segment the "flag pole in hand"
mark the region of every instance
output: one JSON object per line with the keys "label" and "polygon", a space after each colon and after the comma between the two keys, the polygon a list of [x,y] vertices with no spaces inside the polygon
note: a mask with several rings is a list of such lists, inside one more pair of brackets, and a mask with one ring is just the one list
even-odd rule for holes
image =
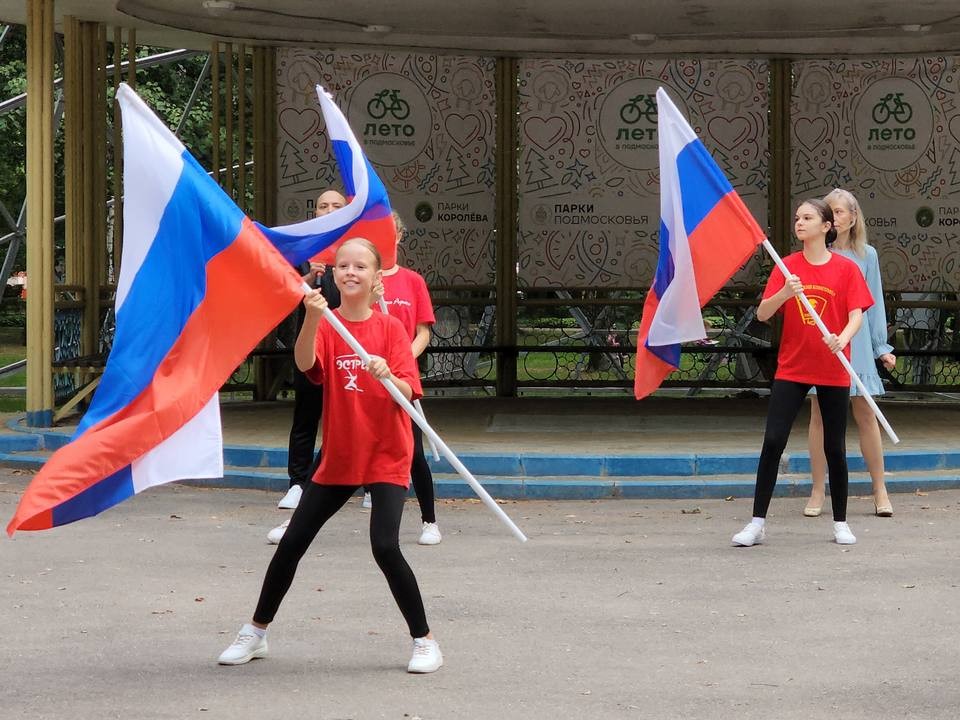
{"label": "flag pole in hand", "polygon": [[[850,376],[889,437],[894,444],[899,443],[899,438],[888,422],[872,396],[866,388],[857,374],[852,367],[841,349],[834,353]],[[811,317],[825,338],[831,334],[814,308],[802,291],[797,297]],[[789,278],[793,273],[787,268],[776,250],[768,240],[764,240],[762,244],[785,278]]]}
{"label": "flag pole in hand", "polygon": [[[406,412],[457,471],[467,482],[478,496],[511,531],[522,542],[526,542],[528,538],[509,517],[431,427],[422,416],[390,380],[382,379],[380,381],[392,397]],[[365,364],[369,363],[371,357],[340,321],[329,309],[325,308],[322,315]],[[310,292],[311,288],[304,283],[304,292]]]}

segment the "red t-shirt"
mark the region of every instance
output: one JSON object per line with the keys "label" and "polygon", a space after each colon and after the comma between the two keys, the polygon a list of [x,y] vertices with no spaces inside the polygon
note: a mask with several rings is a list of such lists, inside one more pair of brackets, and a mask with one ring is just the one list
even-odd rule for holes
{"label": "red t-shirt", "polygon": [[424,278],[414,271],[401,266],[395,274],[383,276],[384,298],[390,315],[399,319],[407,331],[410,342],[415,338],[417,324],[435,324],[435,316],[427,287]]}
{"label": "red t-shirt", "polygon": [[[849,321],[849,313],[855,309],[865,310],[873,305],[873,299],[857,265],[848,259],[831,253],[829,261],[821,265],[813,265],[806,260],[801,251],[784,257],[784,263],[791,273],[798,276],[803,284],[804,293],[831,333],[839,334]],[[821,332],[797,298],[790,298],[777,310],[783,314],[783,330],[780,343],[776,379],[830,386],[849,386],[850,378],[843,366],[823,342]],[[785,279],[778,267],[774,267],[763,293],[764,300],[777,293],[785,285]],[[842,351],[850,359],[850,343]]]}
{"label": "red t-shirt", "polygon": [[[316,342],[316,363],[305,375],[313,382],[324,385],[322,416],[322,461],[312,481],[325,485],[356,485],[383,482],[408,487],[413,450],[411,423],[409,416],[392,398],[382,383],[360,367],[360,359],[327,321],[322,321],[318,327]],[[413,391],[413,400],[422,396],[419,374],[405,330],[397,319],[374,311],[366,321],[354,322],[343,319],[338,311],[333,311],[367,352],[384,358],[394,376],[407,382]]]}

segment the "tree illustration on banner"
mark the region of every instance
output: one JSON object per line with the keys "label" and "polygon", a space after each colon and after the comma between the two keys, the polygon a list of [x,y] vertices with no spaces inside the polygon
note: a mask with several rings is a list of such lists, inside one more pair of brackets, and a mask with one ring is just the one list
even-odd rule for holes
{"label": "tree illustration on banner", "polygon": [[811,187],[815,187],[819,184],[814,166],[805,150],[799,149],[796,156],[795,175],[795,186],[794,190],[808,191]]}
{"label": "tree illustration on banner", "polygon": [[285,141],[280,151],[281,177],[282,180],[289,180],[290,182],[284,184],[296,184],[302,181],[303,177],[308,175],[308,172],[304,165],[297,147],[288,141]]}
{"label": "tree illustration on banner", "polygon": [[469,179],[470,175],[466,168],[466,162],[461,154],[455,147],[451,146],[448,151],[446,157],[446,161],[447,181],[445,189],[450,190],[460,189],[465,185],[465,181]]}
{"label": "tree illustration on banner", "polygon": [[548,161],[531,145],[523,161],[524,165],[524,171],[526,175],[526,182],[530,188],[535,191],[540,191],[556,185],[556,184],[549,170],[549,166]]}

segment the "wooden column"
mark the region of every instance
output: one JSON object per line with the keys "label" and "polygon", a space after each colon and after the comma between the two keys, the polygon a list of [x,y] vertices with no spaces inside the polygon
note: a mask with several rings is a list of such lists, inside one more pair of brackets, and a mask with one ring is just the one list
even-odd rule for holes
{"label": "wooden column", "polygon": [[220,179],[220,58],[220,51],[219,42],[213,41],[211,49],[211,64],[210,68],[211,88],[211,170],[213,179],[219,183]]}
{"label": "wooden column", "polygon": [[497,97],[496,130],[497,134],[496,187],[497,206],[496,245],[496,343],[503,349],[497,353],[497,396],[516,396],[517,369],[516,334],[517,300],[517,215],[518,211],[516,179],[517,155],[517,129],[516,120],[517,96],[517,64],[515,59],[499,58],[496,67]]}
{"label": "wooden column", "polygon": [[[113,282],[117,282],[122,256],[123,217],[122,184],[123,152],[122,137],[122,121],[119,103],[113,102],[113,222],[112,253]],[[114,67],[113,84],[115,93],[123,80],[122,69],[122,28],[116,27],[113,33],[113,63]]]}
{"label": "wooden column", "polygon": [[249,210],[247,200],[247,178],[246,165],[248,149],[246,116],[247,110],[247,99],[246,46],[241,44],[238,48],[237,56],[238,60],[237,99],[237,119],[238,153],[239,161],[236,199],[238,205],[246,214]]}
{"label": "wooden column", "polygon": [[27,269],[28,277],[27,300],[27,424],[33,426],[48,426],[52,423],[53,403],[52,360],[53,342],[53,298],[54,238],[53,168],[54,131],[53,118],[54,38],[54,0],[27,0]]}
{"label": "wooden column", "polygon": [[771,235],[771,242],[780,254],[785,256],[790,253],[793,222],[793,213],[791,205],[791,132],[790,115],[792,91],[792,65],[789,59],[775,59],[770,61],[770,110],[769,114],[770,190],[768,198]]}
{"label": "wooden column", "polygon": [[234,197],[234,105],[233,101],[235,88],[234,83],[234,56],[232,43],[224,43],[224,67],[225,71],[224,84],[224,97],[225,157],[224,161],[226,174],[223,185],[228,196]]}
{"label": "wooden column", "polygon": [[82,211],[81,197],[82,183],[82,121],[81,52],[80,23],[75,17],[65,16],[63,20],[64,36],[64,69],[63,73],[64,121],[65,241],[65,282],[70,285],[81,284],[83,273],[83,258],[80,240],[80,231]]}

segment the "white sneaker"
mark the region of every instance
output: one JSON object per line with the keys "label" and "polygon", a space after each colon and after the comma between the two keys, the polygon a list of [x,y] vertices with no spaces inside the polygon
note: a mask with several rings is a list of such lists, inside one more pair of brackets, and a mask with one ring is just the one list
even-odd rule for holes
{"label": "white sneaker", "polygon": [[737,546],[749,547],[757,544],[761,544],[765,538],[765,526],[750,522],[738,533],[733,536],[732,541],[732,545]]}
{"label": "white sneaker", "polygon": [[247,663],[253,659],[265,657],[268,653],[268,645],[265,637],[261,637],[255,633],[252,624],[243,624],[234,642],[219,656],[218,663],[222,665],[238,665]]}
{"label": "white sneaker", "polygon": [[834,522],[834,535],[836,543],[842,545],[851,545],[856,543],[856,537],[852,532],[847,522]]}
{"label": "white sneaker", "polygon": [[277,507],[280,509],[296,509],[302,496],[303,488],[299,485],[296,484],[291,486],[287,492],[279,502]]}
{"label": "white sneaker", "polygon": [[279,544],[289,524],[290,520],[288,519],[278,526],[268,532],[267,536],[268,544]]}
{"label": "white sneaker", "polygon": [[368,509],[372,508],[372,500],[371,493],[368,492],[364,492],[362,501],[361,506],[363,508]]}
{"label": "white sneaker", "polygon": [[409,673],[431,673],[437,671],[443,664],[443,658],[437,640],[425,638],[414,638],[414,644],[413,653],[407,669]]}
{"label": "white sneaker", "polygon": [[422,532],[417,543],[423,545],[436,545],[440,543],[442,539],[437,523],[431,523],[423,522]]}

